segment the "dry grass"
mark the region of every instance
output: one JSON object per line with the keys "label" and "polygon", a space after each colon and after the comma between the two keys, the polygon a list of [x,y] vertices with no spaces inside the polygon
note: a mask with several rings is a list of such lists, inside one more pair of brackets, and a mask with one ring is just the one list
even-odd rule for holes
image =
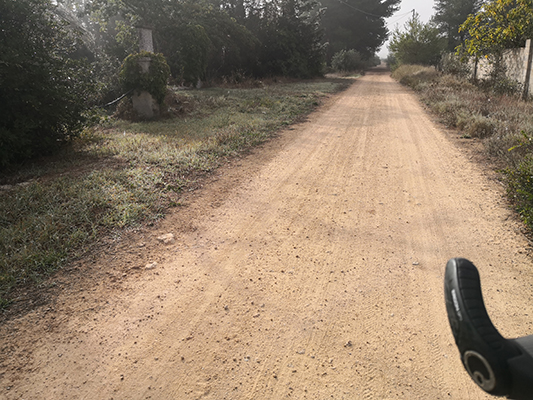
{"label": "dry grass", "polygon": [[401,83],[415,88],[418,84],[427,82],[435,79],[438,75],[437,71],[432,67],[417,65],[401,65],[392,72],[392,77],[397,80]]}

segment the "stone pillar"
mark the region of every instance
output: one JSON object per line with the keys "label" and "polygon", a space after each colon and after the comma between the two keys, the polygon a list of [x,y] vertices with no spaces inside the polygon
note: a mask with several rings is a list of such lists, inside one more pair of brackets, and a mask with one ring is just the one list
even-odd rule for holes
{"label": "stone pillar", "polygon": [[151,58],[149,57],[143,57],[138,60],[140,66],[143,73],[148,73],[150,68],[151,60]]}
{"label": "stone pillar", "polygon": [[[140,93],[135,92],[132,97],[133,107],[134,109],[141,117],[150,119],[159,115],[159,105],[150,93],[144,91]],[[154,52],[152,30],[150,27],[140,26],[138,27],[139,37],[139,51],[146,51],[152,53]],[[150,68],[151,58],[147,57],[139,58],[139,65],[144,73],[148,73]]]}
{"label": "stone pillar", "polygon": [[153,118],[159,115],[160,110],[157,102],[150,93],[144,91],[139,93],[135,92],[132,97],[133,108],[137,112],[139,116],[149,119]]}
{"label": "stone pillar", "polygon": [[139,50],[141,51],[145,51],[153,53],[154,51],[153,43],[152,28],[143,26],[139,26],[138,28],[139,36]]}

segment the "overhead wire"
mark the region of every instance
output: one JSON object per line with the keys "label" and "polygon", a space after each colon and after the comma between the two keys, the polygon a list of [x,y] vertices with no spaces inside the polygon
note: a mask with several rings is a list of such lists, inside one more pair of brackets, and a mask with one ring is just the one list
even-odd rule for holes
{"label": "overhead wire", "polygon": [[353,9],[366,15],[367,15],[378,18],[382,18],[383,16],[370,13],[360,9],[344,1],[340,0],[338,0],[340,3],[345,5]]}
{"label": "overhead wire", "polygon": [[414,9],[407,12],[406,13],[396,17],[398,18],[393,21],[387,23],[386,26],[388,27],[393,24],[398,22],[403,19],[408,15],[413,13],[413,11],[417,11]]}
{"label": "overhead wire", "polygon": [[[382,18],[384,16],[370,13],[360,9],[342,0],[338,0],[339,2],[340,3],[346,5],[346,6],[366,15],[367,15],[378,18]],[[413,9],[404,14],[400,15],[397,19],[386,24],[388,28],[388,26],[399,21],[415,11],[417,10]]]}

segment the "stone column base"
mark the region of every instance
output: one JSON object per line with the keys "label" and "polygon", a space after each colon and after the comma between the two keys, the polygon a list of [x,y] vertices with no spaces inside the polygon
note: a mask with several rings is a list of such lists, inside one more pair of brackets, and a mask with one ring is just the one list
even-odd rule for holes
{"label": "stone column base", "polygon": [[158,103],[155,100],[150,93],[146,92],[134,93],[132,98],[133,106],[134,110],[143,118],[147,118],[147,119],[159,116],[160,111]]}

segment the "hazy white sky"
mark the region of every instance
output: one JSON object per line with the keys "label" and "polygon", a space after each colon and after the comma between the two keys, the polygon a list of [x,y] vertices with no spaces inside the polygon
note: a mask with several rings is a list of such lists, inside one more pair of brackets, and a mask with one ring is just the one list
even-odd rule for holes
{"label": "hazy white sky", "polygon": [[[422,22],[428,22],[431,17],[434,13],[434,0],[402,0],[400,10],[394,14],[391,18],[387,19],[388,28],[391,32],[397,27],[395,26],[403,27],[406,21],[411,17],[413,8],[420,15]],[[386,57],[388,53],[387,44],[386,42],[382,47],[378,54],[381,57]]]}

